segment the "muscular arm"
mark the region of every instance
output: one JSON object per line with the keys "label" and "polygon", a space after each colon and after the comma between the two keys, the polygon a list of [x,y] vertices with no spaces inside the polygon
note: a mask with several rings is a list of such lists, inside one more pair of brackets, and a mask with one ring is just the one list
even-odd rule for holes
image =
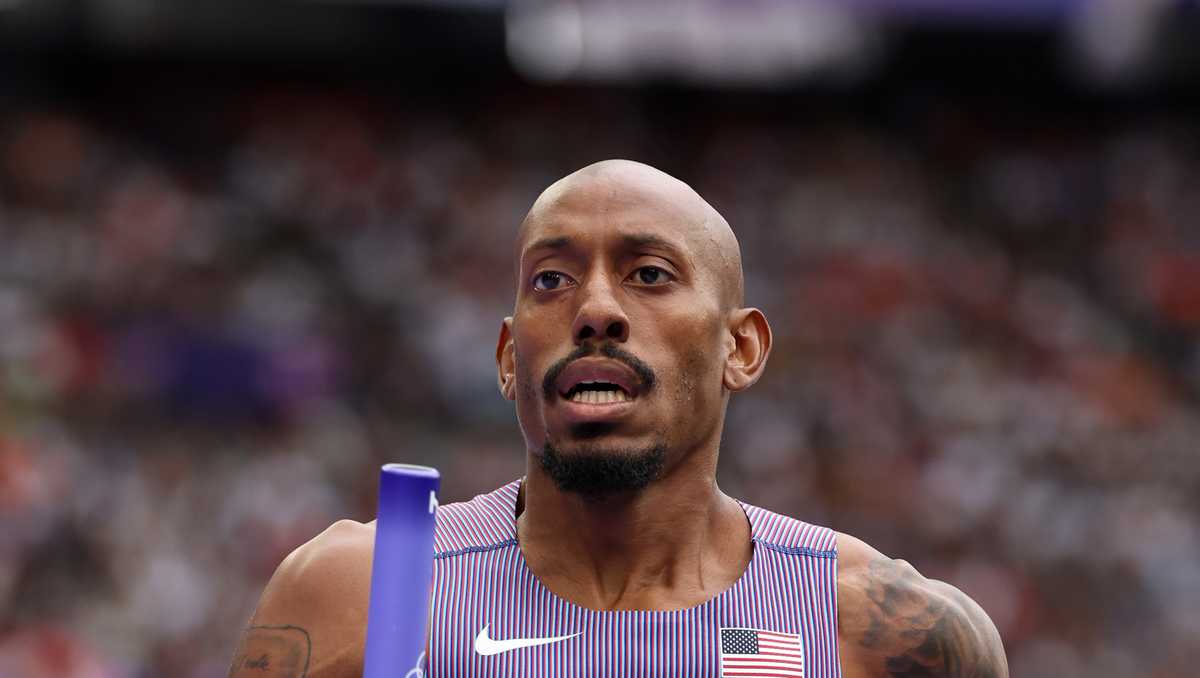
{"label": "muscular arm", "polygon": [[839,575],[839,635],[844,675],[848,678],[1008,678],[1008,669],[1002,644],[997,630],[982,608],[967,596],[948,584],[923,577],[909,563],[884,556],[854,539],[846,569]]}
{"label": "muscular arm", "polygon": [[234,654],[229,674],[230,678],[356,678],[361,676],[369,593],[373,527],[343,520],[298,549],[283,561],[268,584]]}

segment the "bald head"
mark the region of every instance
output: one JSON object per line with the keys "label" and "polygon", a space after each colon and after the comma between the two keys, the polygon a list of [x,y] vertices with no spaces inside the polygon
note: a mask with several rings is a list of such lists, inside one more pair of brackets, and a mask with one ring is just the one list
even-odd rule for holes
{"label": "bald head", "polygon": [[629,160],[612,159],[591,164],[555,182],[537,198],[521,225],[516,244],[517,270],[521,269],[521,258],[533,241],[554,230],[554,224],[579,216],[587,216],[595,228],[636,226],[642,221],[666,228],[682,241],[698,270],[704,272],[718,288],[718,293],[725,308],[739,308],[743,302],[743,278],[739,243],[727,221],[708,203],[687,184],[649,165]]}

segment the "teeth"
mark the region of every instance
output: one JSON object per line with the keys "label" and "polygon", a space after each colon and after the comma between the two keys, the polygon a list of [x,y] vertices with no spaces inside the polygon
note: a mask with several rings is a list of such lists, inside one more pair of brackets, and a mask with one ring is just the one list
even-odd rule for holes
{"label": "teeth", "polygon": [[578,391],[572,395],[571,400],[573,402],[589,404],[606,404],[629,401],[630,397],[624,392],[619,390],[609,391],[585,390]]}

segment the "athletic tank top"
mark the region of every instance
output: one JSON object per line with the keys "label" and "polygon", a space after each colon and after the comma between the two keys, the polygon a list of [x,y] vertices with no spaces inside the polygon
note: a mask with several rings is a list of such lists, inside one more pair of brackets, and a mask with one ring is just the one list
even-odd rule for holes
{"label": "athletic tank top", "polygon": [[833,531],[742,503],[751,527],[753,554],[744,575],[721,594],[695,607],[669,611],[596,611],[576,605],[549,592],[528,568],[517,542],[515,511],[520,480],[467,502],[442,505],[437,512],[429,653],[426,666],[428,678],[701,678],[769,676],[775,678],[839,678],[836,595],[836,543]]}

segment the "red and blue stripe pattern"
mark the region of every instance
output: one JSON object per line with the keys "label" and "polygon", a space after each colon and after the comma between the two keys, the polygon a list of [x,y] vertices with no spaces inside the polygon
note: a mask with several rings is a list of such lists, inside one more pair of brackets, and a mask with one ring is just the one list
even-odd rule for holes
{"label": "red and blue stripe pattern", "polygon": [[[553,677],[558,678],[717,678],[722,675],[722,629],[746,629],[796,637],[805,678],[839,678],[836,614],[836,538],[834,532],[743,503],[750,522],[754,548],[750,564],[741,578],[719,596],[693,608],[668,611],[599,611],[580,607],[553,594],[528,570],[516,539],[515,506],[520,481],[467,502],[440,506],[437,516],[428,671],[429,678]],[[486,626],[487,654],[476,652],[476,640]],[[525,641],[570,637],[538,645]]]}

